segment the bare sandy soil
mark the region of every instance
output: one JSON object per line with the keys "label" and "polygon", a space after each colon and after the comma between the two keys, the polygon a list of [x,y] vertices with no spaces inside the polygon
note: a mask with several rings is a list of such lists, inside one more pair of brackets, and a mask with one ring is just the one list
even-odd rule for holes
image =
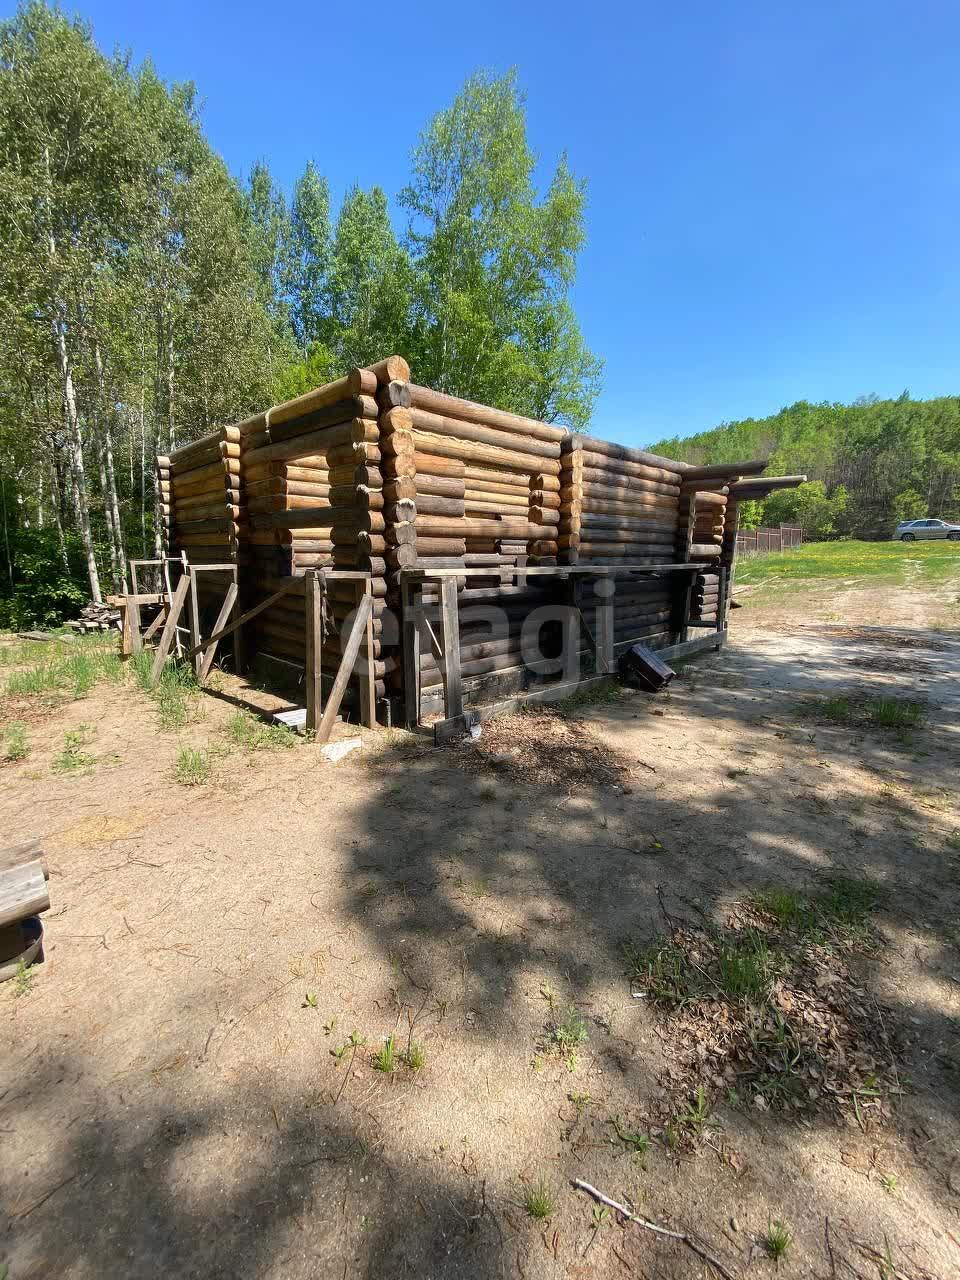
{"label": "bare sandy soil", "polygon": [[[729,651],[689,666],[664,696],[627,693],[567,716],[497,727],[475,748],[440,749],[401,733],[364,734],[364,749],[332,766],[312,747],[218,755],[210,783],[185,789],[171,775],[180,745],[217,743],[231,703],[205,695],[203,717],[178,735],[159,731],[152,704],[132,689],[104,686],[49,713],[28,760],[0,770],[2,843],[40,838],[53,864],[46,958],[26,995],[0,987],[4,1050],[0,1058],[0,1273],[12,1280],[183,1277],[682,1277],[716,1274],[689,1249],[601,1213],[569,1180],[580,1176],[648,1217],[697,1234],[733,1276],[774,1273],[762,1242],[772,1219],[783,1219],[794,1239],[778,1268],[785,1277],[950,1277],[960,1267],[960,853],[950,839],[960,826],[960,635],[923,631],[944,601],[909,598],[911,630],[862,630],[891,621],[850,600],[832,602],[845,625],[823,625],[813,607],[737,611]],[[685,1087],[669,1017],[633,992],[621,943],[646,944],[666,930],[657,890],[671,916],[724,923],[758,887],[807,888],[826,872],[876,879],[885,891],[875,948],[843,955],[867,1014],[884,1020],[902,1087],[884,1119],[866,1098],[862,1113],[764,1108],[712,1089],[710,1119],[696,1140],[671,1148],[666,1121]],[[810,716],[816,697],[879,691],[926,701],[926,726],[906,736]],[[50,768],[67,728],[92,725],[91,769],[59,777]],[[373,1056],[391,1033],[424,1046],[425,1066],[377,1072]],[[566,1061],[550,1030],[571,1006],[582,1016],[587,1038]],[[539,784],[529,724],[545,753],[569,751],[568,780]],[[546,1222],[527,1216],[527,1188],[542,1181],[554,1204]],[[652,1135],[643,1157],[617,1138],[619,1127]],[[889,605],[902,629],[904,600]]]}

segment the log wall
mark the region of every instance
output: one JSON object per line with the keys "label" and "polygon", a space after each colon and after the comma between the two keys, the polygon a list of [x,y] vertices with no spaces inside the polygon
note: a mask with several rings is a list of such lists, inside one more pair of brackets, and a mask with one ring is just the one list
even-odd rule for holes
{"label": "log wall", "polygon": [[[563,580],[533,577],[515,582],[511,571],[533,565],[601,565],[697,562],[704,566],[693,583],[690,618],[717,620],[719,567],[732,564],[736,541],[736,501],[728,499],[736,468],[698,468],[435,391],[413,382],[406,360],[394,355],[157,459],[165,534],[170,554],[186,551],[191,560],[235,562],[240,568],[241,602],[246,609],[312,568],[365,570],[373,577],[376,691],[379,698],[402,694],[399,620],[401,571],[412,567],[483,568],[484,576],[459,579],[462,672],[468,702],[494,683],[499,694],[525,686],[538,677],[522,667],[520,629],[533,608],[567,602],[569,587]],[[615,641],[621,647],[640,639],[656,648],[676,640],[687,622],[676,610],[680,579],[619,579],[616,590]],[[250,623],[247,644],[302,668],[306,648],[304,591],[297,588]],[[340,660],[340,632],[357,602],[351,583],[330,583],[322,657],[323,676],[331,680]],[[440,671],[429,642],[421,645],[421,682],[428,700],[440,692]],[[596,603],[585,590],[583,652],[596,637]],[[540,645],[547,664],[560,645],[560,630],[546,625]],[[429,606],[439,593],[428,583],[423,598]],[[223,590],[203,574],[206,591]]]}

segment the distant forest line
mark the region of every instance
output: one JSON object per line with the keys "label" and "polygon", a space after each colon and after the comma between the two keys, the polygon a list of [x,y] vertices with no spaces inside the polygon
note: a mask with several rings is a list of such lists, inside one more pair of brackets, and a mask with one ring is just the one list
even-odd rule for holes
{"label": "distant forest line", "polygon": [[850,537],[867,540],[888,538],[899,521],[927,516],[960,521],[960,396],[913,400],[906,391],[896,399],[862,398],[849,405],[800,401],[768,417],[731,422],[688,437],[664,439],[652,446],[657,453],[698,464],[769,457],[768,474],[807,474],[809,481],[797,489],[774,493],[763,502],[745,503],[741,521],[745,527],[799,523],[811,539]]}

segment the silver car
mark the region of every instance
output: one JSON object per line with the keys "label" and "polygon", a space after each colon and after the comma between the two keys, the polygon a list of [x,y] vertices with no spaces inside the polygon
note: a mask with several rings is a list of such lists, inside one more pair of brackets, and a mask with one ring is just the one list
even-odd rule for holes
{"label": "silver car", "polygon": [[913,541],[921,539],[948,539],[952,541],[960,541],[960,524],[952,524],[939,519],[922,519],[902,522],[898,525],[894,535],[894,540]]}

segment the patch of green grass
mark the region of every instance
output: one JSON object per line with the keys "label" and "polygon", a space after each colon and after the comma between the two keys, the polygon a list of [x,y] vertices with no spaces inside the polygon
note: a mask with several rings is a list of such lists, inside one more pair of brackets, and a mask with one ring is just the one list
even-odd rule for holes
{"label": "patch of green grass", "polygon": [[82,749],[88,744],[93,734],[91,726],[83,724],[74,729],[66,731],[64,735],[64,748],[52,761],[52,769],[54,773],[61,774],[72,773],[89,768],[95,763],[95,758]]}
{"label": "patch of green grass", "polygon": [[372,1061],[374,1069],[385,1074],[393,1073],[397,1065],[397,1056],[395,1036],[390,1035]]}
{"label": "patch of green grass", "polygon": [[605,706],[621,700],[629,692],[612,678],[607,682],[577,692],[555,704],[556,713],[563,716],[573,715],[582,710],[597,706]]}
{"label": "patch of green grass", "polygon": [[174,774],[176,782],[184,786],[197,786],[205,784],[209,779],[211,768],[211,762],[209,752],[205,750],[182,747],[179,753],[175,767]]}
{"label": "patch of green grass", "polygon": [[849,723],[854,715],[853,705],[850,698],[844,694],[825,699],[817,704],[817,711],[823,718],[838,723]]}
{"label": "patch of green grass", "polygon": [[562,1052],[566,1052],[577,1047],[588,1039],[588,1034],[586,1022],[573,1006],[570,1006],[565,1014],[554,1026],[552,1030],[552,1039]]}
{"label": "patch of green grass", "polygon": [[955,544],[936,541],[910,543],[840,540],[832,542],[808,543],[782,553],[748,555],[738,558],[737,581],[741,584],[757,584],[770,588],[793,588],[802,581],[821,582],[837,579],[848,581],[886,579],[901,586],[918,576],[929,583],[944,582],[960,573],[960,551]]}
{"label": "patch of green grass", "polygon": [[646,949],[637,949],[628,943],[623,947],[634,981],[643,984],[655,1001],[678,1008],[706,994],[719,991],[733,1001],[760,1002],[766,999],[779,967],[778,959],[758,930],[746,929],[732,933],[713,932],[709,937],[709,952],[696,961],[689,955],[689,949],[672,940],[658,943]]}
{"label": "patch of green grass", "polygon": [[702,1084],[697,1089],[693,1099],[688,1102],[685,1108],[674,1117],[671,1123],[673,1127],[691,1137],[700,1138],[708,1128],[718,1128],[718,1122],[710,1117],[710,1106]]}
{"label": "patch of green grass", "polygon": [[756,892],[750,901],[764,915],[775,921],[778,926],[812,942],[823,942],[829,937],[853,940],[863,937],[867,930],[870,915],[883,903],[885,894],[881,886],[868,878],[856,879],[840,876],[827,878],[821,891],[810,896],[777,887]]}
{"label": "patch of green grass", "polygon": [[3,746],[0,752],[0,758],[6,762],[15,762],[25,759],[29,753],[30,748],[27,739],[27,728],[25,724],[17,720],[8,724],[4,730]]}
{"label": "patch of green grass", "polygon": [[[925,702],[893,697],[872,697],[854,694],[839,694],[828,698],[815,699],[804,704],[801,708],[803,714],[827,722],[867,728],[894,729],[905,735],[922,724],[926,711]],[[909,744],[909,736],[905,736],[905,743]]]}
{"label": "patch of green grass", "polygon": [[948,847],[954,850],[960,851],[960,830],[957,830],[947,837],[947,842]]}
{"label": "patch of green grass", "polygon": [[47,693],[62,693],[80,699],[102,680],[118,680],[122,673],[122,666],[115,642],[106,645],[101,637],[97,637],[96,643],[81,644],[79,640],[68,648],[57,646],[52,653],[47,645],[41,645],[40,661],[34,665],[12,673],[7,680],[5,688],[9,695],[31,697]]}
{"label": "patch of green grass", "polygon": [[22,959],[17,963],[13,989],[15,998],[21,998],[27,995],[32,989],[35,976],[32,966]]}
{"label": "patch of green grass", "polygon": [[888,1194],[892,1194],[896,1191],[898,1184],[898,1180],[895,1174],[880,1174],[880,1183],[882,1187]]}
{"label": "patch of green grass", "polygon": [[922,723],[926,709],[924,703],[905,699],[888,697],[873,699],[866,704],[866,711],[871,721],[876,725],[900,729],[916,728]]}
{"label": "patch of green grass", "polygon": [[187,722],[195,717],[199,690],[195,673],[189,665],[167,662],[162,669],[155,686],[151,684],[154,654],[150,651],[144,650],[132,659],[131,666],[137,684],[156,704],[160,726],[165,731],[175,731],[181,729]]}
{"label": "patch of green grass", "polygon": [[720,937],[717,942],[716,952],[708,971],[713,980],[732,1001],[762,1003],[768,996],[777,971],[776,959],[762,935],[755,929],[747,929],[726,937]]}
{"label": "patch of green grass", "polygon": [[481,783],[478,789],[478,795],[480,799],[488,802],[494,800],[497,795],[497,786],[492,782],[486,781]]}
{"label": "patch of green grass", "polygon": [[295,733],[283,725],[267,723],[248,711],[238,710],[228,721],[225,727],[226,736],[236,747],[251,753],[262,750],[270,751],[293,747],[297,741]]}
{"label": "patch of green grass", "polygon": [[417,1042],[411,1042],[406,1053],[406,1063],[410,1070],[416,1073],[422,1070],[426,1064],[426,1055],[424,1047]]}
{"label": "patch of green grass", "polygon": [[549,1187],[542,1179],[536,1183],[525,1188],[524,1207],[528,1215],[536,1221],[543,1221],[551,1217],[556,1210],[556,1201],[553,1193]]}
{"label": "patch of green grass", "polygon": [[778,1219],[770,1222],[764,1239],[764,1245],[769,1256],[774,1260],[778,1262],[785,1257],[792,1243],[792,1235],[783,1221]]}
{"label": "patch of green grass", "polygon": [[782,929],[789,929],[805,934],[818,928],[817,916],[811,902],[799,893],[781,888],[772,888],[754,893],[752,900],[762,913],[770,918]]}

